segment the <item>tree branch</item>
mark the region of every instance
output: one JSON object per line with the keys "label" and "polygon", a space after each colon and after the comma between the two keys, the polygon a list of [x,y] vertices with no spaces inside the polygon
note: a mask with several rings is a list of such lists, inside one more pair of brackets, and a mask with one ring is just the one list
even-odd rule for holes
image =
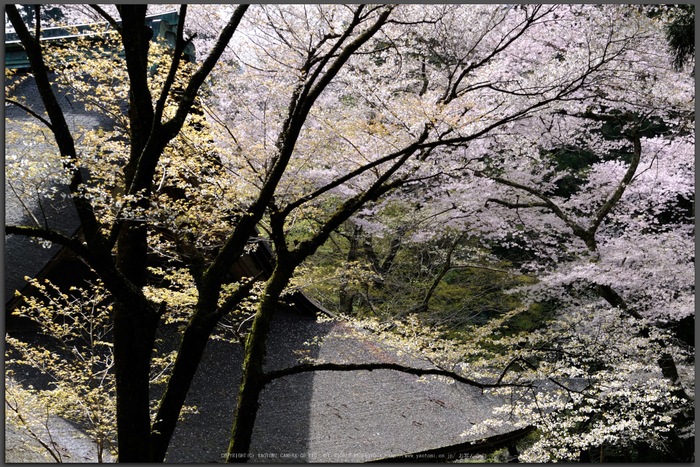
{"label": "tree branch", "polygon": [[[473,70],[478,68],[489,62],[498,54],[504,50],[520,37],[538,20],[551,12],[553,8],[547,10],[538,17],[537,14],[542,5],[537,5],[531,16],[527,16],[522,22],[518,24],[508,31],[491,53],[476,62],[471,64],[461,72],[449,90],[447,88],[445,94],[441,100],[447,103],[463,94],[465,90],[458,92],[457,89],[462,80]],[[513,35],[509,35],[519,27],[522,28]],[[478,41],[475,46],[483,39],[485,33]]]}
{"label": "tree branch", "polygon": [[528,208],[538,207],[542,207],[546,208],[549,207],[547,203],[542,202],[542,203],[535,202],[529,203],[512,203],[498,199],[492,198],[488,198],[486,203],[493,202],[502,205],[511,209]]}
{"label": "tree branch", "polygon": [[410,367],[396,363],[356,363],[344,364],[328,363],[314,364],[308,363],[273,371],[266,373],[264,378],[265,384],[282,377],[308,372],[319,371],[357,371],[392,370],[419,376],[428,375],[435,375],[449,377],[459,382],[483,389],[499,387],[528,387],[531,385],[523,384],[496,384],[482,383],[462,376],[452,371],[435,368],[431,368],[425,369]]}
{"label": "tree branch", "polygon": [[349,173],[339,178],[309,194],[287,205],[281,212],[286,216],[293,210],[307,202],[318,197],[334,188],[335,188],[365,172],[380,165],[402,156],[415,152],[422,141],[412,144],[401,150],[387,155],[372,162],[364,165]]}
{"label": "tree branch", "polygon": [[[360,16],[361,12],[365,7],[365,5],[358,5],[357,9],[354,13],[352,20],[341,36],[338,36],[339,39],[323,57],[314,59],[312,54],[302,68],[302,72],[308,72],[314,64],[318,64],[315,71],[311,74],[307,80],[307,84],[304,88],[300,95],[300,100],[306,98],[311,86],[316,80],[325,66],[336,53],[345,41],[352,33],[354,29],[361,21]],[[320,49],[321,45],[328,39],[324,37],[319,44],[316,45],[315,49]]]}
{"label": "tree branch", "polygon": [[452,268],[451,262],[454,251],[462,239],[467,235],[467,231],[464,231],[459,234],[451,244],[449,249],[446,254],[446,260],[440,272],[434,280],[431,286],[424,296],[421,306],[427,312],[429,302],[438,285],[444,277]]}
{"label": "tree branch", "polygon": [[96,4],[88,4],[94,10],[101,16],[106,19],[111,26],[122,36],[122,28],[115,19],[104,10],[100,6]]}
{"label": "tree branch", "polygon": [[337,58],[330,66],[324,75],[320,77],[319,81],[312,89],[308,90],[308,94],[305,93],[303,104],[300,110],[300,119],[305,120],[307,114],[314,102],[353,54],[372,37],[373,37],[384,24],[393,10],[394,6],[388,6],[384,12],[382,12],[376,22],[366,31],[345,47],[340,53]]}
{"label": "tree branch", "polygon": [[86,246],[76,238],[72,238],[62,234],[60,232],[46,228],[9,225],[5,225],[5,234],[12,234],[30,237],[42,238],[66,247],[69,248],[78,255],[89,261],[92,256]]}
{"label": "tree branch", "polygon": [[[489,176],[482,171],[474,170],[475,175],[490,179],[502,184],[508,186],[524,191],[542,200],[542,203],[536,203],[551,210],[554,214],[567,224],[572,230],[574,234],[583,240],[591,251],[595,251],[595,231],[586,230],[568,217],[551,199],[538,190],[500,177]],[[492,199],[487,200],[492,201],[510,208],[531,207],[531,203],[527,203],[523,206],[521,203],[508,203],[500,200]]]}
{"label": "tree branch", "polygon": [[604,219],[621,198],[627,186],[628,186],[635,174],[641,158],[641,143],[640,138],[637,133],[634,131],[627,137],[632,141],[634,146],[633,157],[629,167],[623,178],[618,185],[616,190],[600,209],[596,214],[595,218],[589,231],[593,233],[596,231]]}
{"label": "tree branch", "polygon": [[41,228],[41,224],[31,210],[26,204],[23,200],[21,196],[17,193],[11,180],[6,180],[6,182],[12,191],[16,198],[22,206],[26,213],[35,224],[37,228]]}
{"label": "tree branch", "polygon": [[187,8],[187,4],[182,4],[180,8],[175,47],[173,58],[170,68],[162,89],[161,94],[155,106],[154,131],[161,122],[161,120],[167,98],[175,78],[181,59],[182,52],[190,41],[185,41],[183,37],[184,31],[184,25]]}
{"label": "tree branch", "polygon": [[50,122],[26,106],[13,99],[5,97],[5,102],[12,104],[20,108],[43,123],[45,125],[52,131],[54,130]]}
{"label": "tree branch", "polygon": [[38,45],[40,42],[41,23],[40,20],[40,10],[41,6],[40,4],[36,4],[34,5],[35,15],[35,40]]}
{"label": "tree branch", "polygon": [[[14,5],[6,5],[6,13],[20,39],[29,59],[34,77],[34,80],[51,123],[50,127],[55,139],[62,157],[73,161],[77,158],[74,140],[62,110],[53,91],[48,77],[49,73],[44,62],[40,43],[31,36],[18,11]],[[73,197],[83,229],[92,248],[98,244],[102,247],[103,238],[99,230],[97,219],[89,202],[81,197]],[[78,186],[83,183],[82,175],[77,167],[71,167],[72,177],[69,187],[72,194],[78,194]]]}
{"label": "tree branch", "polygon": [[180,129],[189,111],[202,84],[217,62],[237,28],[249,5],[239,5],[232,15],[229,21],[222,31],[217,41],[212,50],[205,60],[191,78],[184,92],[175,115],[172,119],[163,124],[163,129],[166,135],[174,137]]}
{"label": "tree branch", "polygon": [[[341,206],[325,223],[313,238],[301,242],[299,246],[294,252],[297,257],[303,257],[310,254],[318,248],[321,244],[325,242],[332,232],[336,229],[362,206],[369,201],[373,200],[404,183],[405,180],[399,179],[389,183],[388,180],[392,176],[402,167],[415,151],[408,151],[400,158],[375,181],[373,185],[364,192],[351,198],[344,202]],[[416,142],[408,148],[416,147],[427,138],[430,130],[430,126],[426,125],[425,129]],[[276,242],[278,253],[285,250],[285,244],[280,245]]]}

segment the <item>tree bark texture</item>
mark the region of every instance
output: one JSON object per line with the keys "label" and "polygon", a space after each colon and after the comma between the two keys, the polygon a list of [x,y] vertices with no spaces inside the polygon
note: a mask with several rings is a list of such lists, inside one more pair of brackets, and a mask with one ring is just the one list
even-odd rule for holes
{"label": "tree bark texture", "polygon": [[132,310],[118,302],[115,307],[114,332],[115,375],[117,383],[117,431],[119,451],[118,462],[138,462],[151,461],[149,441],[151,427],[149,406],[150,402],[149,385],[151,356],[158,319],[156,314],[147,310]]}
{"label": "tree bark texture", "polygon": [[292,274],[294,267],[282,266],[278,260],[276,267],[266,285],[263,297],[260,303],[245,345],[245,356],[234,422],[226,462],[246,462],[251,443],[253,430],[259,406],[259,397],[266,383],[266,376],[264,370],[268,337],[271,327],[271,322],[280,297]]}

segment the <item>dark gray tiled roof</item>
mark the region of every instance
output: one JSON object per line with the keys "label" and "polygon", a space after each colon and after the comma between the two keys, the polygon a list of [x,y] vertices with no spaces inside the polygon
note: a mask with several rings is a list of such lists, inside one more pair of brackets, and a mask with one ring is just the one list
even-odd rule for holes
{"label": "dark gray tiled roof", "polygon": [[[360,462],[464,442],[460,434],[474,423],[492,417],[491,408],[501,400],[472,387],[433,379],[418,383],[418,377],[390,370],[352,372],[325,372],[298,374],[272,381],[263,392],[251,447],[252,462]],[[221,461],[221,455],[227,451],[243,358],[242,350],[236,345],[213,341],[208,346],[186,403],[198,406],[199,414],[188,415],[177,427],[166,458],[166,462],[202,462]],[[344,324],[336,322],[319,323],[311,319],[280,313],[275,319],[268,347],[268,369],[275,369],[293,365],[299,357],[292,351],[305,348],[304,341],[333,332],[344,332]],[[319,349],[314,346],[312,356],[330,361],[374,362],[391,360],[416,366],[426,364],[409,358],[399,358],[393,350],[355,338],[330,340]]]}

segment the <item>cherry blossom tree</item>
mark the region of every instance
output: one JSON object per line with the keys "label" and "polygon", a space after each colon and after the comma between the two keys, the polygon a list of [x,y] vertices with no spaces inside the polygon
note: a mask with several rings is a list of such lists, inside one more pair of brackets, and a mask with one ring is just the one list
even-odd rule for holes
{"label": "cherry blossom tree", "polygon": [[[435,225],[473,232],[485,245],[520,252],[520,271],[538,277],[538,284],[519,288],[532,302],[555,301],[559,316],[578,315],[584,307],[599,307],[603,316],[606,305],[620,308],[631,319],[661,328],[692,324],[694,307],[694,84],[691,77],[673,67],[673,57],[665,45],[664,22],[635,9],[596,7],[570,8],[571,29],[584,15],[590,28],[580,32],[574,41],[600,53],[617,55],[620,66],[599,70],[602,81],[593,80],[568,98],[506,125],[460,148],[460,158],[447,159],[454,165],[444,164],[441,178],[433,183],[424,183],[420,199],[422,216],[435,215],[435,223],[414,235],[428,239],[440,234]],[[686,358],[665,351],[663,344],[655,350],[656,369],[671,385],[658,403],[693,400],[694,392],[687,387]],[[692,415],[668,406],[664,410],[676,426],[668,435],[681,457],[689,458]],[[535,96],[536,90],[520,82],[508,91],[517,97]],[[618,39],[639,34],[637,43],[625,40],[624,50],[615,46],[597,47],[603,37],[620,46]],[[637,328],[626,337],[650,339],[653,331]],[[566,64],[576,52],[567,46],[557,58]],[[617,383],[633,388],[636,383],[623,377]],[[587,160],[583,163],[566,163],[575,157]],[[537,76],[537,70],[530,70],[525,77]],[[377,210],[363,212],[371,219]],[[564,15],[557,25],[567,23]]]}
{"label": "cherry blossom tree", "polygon": [[[440,15],[425,18],[425,7],[418,12],[424,23],[406,32],[401,26],[409,21],[401,16],[382,30],[385,36],[377,39],[369,64],[360,53],[338,74],[337,81],[344,86],[337,92],[331,85],[310,113],[296,143],[300,158],[291,160],[287,174],[304,176],[282,177],[266,229],[275,247],[278,269],[282,263],[290,270],[276,269],[268,284],[282,278],[266,295],[277,297],[296,266],[325,240],[331,232],[364,203],[376,200],[376,192],[392,185],[384,185],[386,174],[396,177],[394,186],[427,183],[466,161],[448,155],[455,149],[505,126],[514,125],[545,106],[551,112],[555,102],[587,99],[596,96],[586,83],[615,74],[616,65],[642,38],[638,30],[622,30],[610,50],[598,50],[597,31],[588,33],[588,41],[569,35],[571,25],[583,20],[585,11],[568,10],[570,23],[538,21],[555,12],[553,8],[517,11],[474,8],[469,10],[438,7]],[[297,69],[302,83],[315,75],[318,49],[307,45],[313,38],[302,39],[298,29],[315,30],[306,26],[313,20],[324,22],[307,9],[302,12],[267,8],[259,10],[260,20],[236,56],[243,77],[256,76],[255,82],[265,86],[237,90],[236,98],[219,96],[219,106],[237,105],[220,120],[229,130],[218,134],[228,136],[232,161],[239,152],[246,158],[237,165],[239,175],[249,168],[252,173],[244,178],[244,183],[265,183],[278,155],[266,153],[288,114],[274,109],[283,104],[289,109],[296,107],[277,99],[281,88],[295,89],[278,78],[285,69]],[[285,231],[310,212],[319,229],[290,245]],[[531,57],[525,57],[513,43],[530,38],[531,32],[548,69]],[[260,383],[248,399],[244,383],[238,409],[252,411],[236,418],[236,424],[252,419]],[[253,326],[246,345],[263,341],[268,327],[262,309],[271,305],[263,302],[256,318],[262,327]],[[373,171],[379,164],[365,162],[385,147],[391,158],[401,158],[385,172]],[[246,440],[238,444],[238,425],[234,427],[231,455],[246,451]],[[586,60],[562,60],[556,57],[563,49],[574,56],[585,53]],[[394,148],[415,148],[419,155],[416,161]],[[332,35],[333,29],[316,34],[322,48]],[[251,92],[257,97],[243,112],[239,110]],[[601,11],[599,17],[610,28],[610,12]],[[251,362],[246,371],[262,372],[260,363]],[[563,36],[561,46],[543,39]],[[331,217],[322,220],[321,201]],[[315,89],[305,83],[300,88],[302,93]],[[473,44],[465,46],[463,37],[473,37]],[[258,376],[245,381],[248,385],[264,378]],[[257,147],[260,153],[243,152],[250,147]],[[460,29],[465,24],[473,28],[469,33]],[[277,24],[290,24],[282,30]],[[261,91],[266,98],[259,103]]]}

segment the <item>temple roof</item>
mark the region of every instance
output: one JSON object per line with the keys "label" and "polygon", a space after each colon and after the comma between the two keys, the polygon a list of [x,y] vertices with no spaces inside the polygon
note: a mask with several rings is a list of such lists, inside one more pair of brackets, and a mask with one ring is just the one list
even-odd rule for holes
{"label": "temple roof", "polygon": [[[431,377],[422,382],[417,376],[390,370],[368,371],[330,371],[297,374],[274,380],[262,393],[251,445],[250,461],[270,463],[323,462],[358,463],[468,442],[460,434],[485,418],[494,418],[491,411],[494,406],[503,404],[503,399],[466,385]],[[196,406],[199,413],[187,415],[177,424],[165,462],[220,462],[227,451],[241,373],[243,353],[239,345],[210,340],[185,404]],[[274,370],[294,365],[299,357],[295,350],[308,349],[311,357],[337,363],[397,362],[415,367],[428,367],[428,363],[372,340],[369,336],[352,332],[348,325],[341,321],[320,322],[291,312],[279,311],[275,318],[268,344],[267,370]],[[330,336],[321,347],[303,345],[316,337]],[[506,424],[499,430],[491,429],[485,436],[495,435],[513,430]]]}

